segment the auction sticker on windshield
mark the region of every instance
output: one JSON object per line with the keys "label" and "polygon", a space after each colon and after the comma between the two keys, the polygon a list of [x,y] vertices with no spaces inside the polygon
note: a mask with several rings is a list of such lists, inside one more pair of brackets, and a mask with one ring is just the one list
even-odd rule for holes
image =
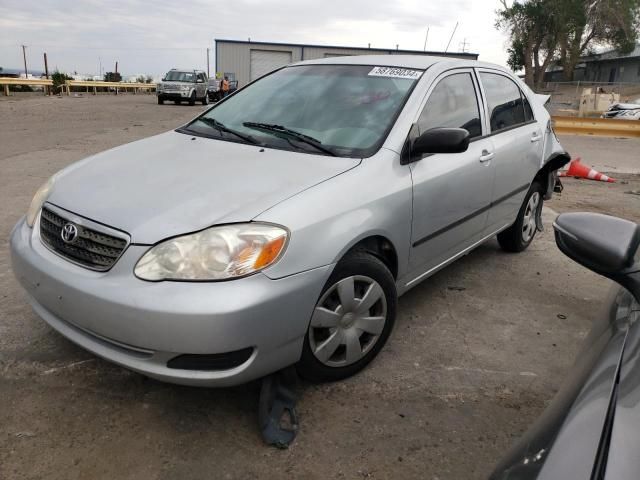
{"label": "auction sticker on windshield", "polygon": [[422,71],[418,70],[390,67],[376,66],[369,72],[368,76],[376,76],[396,78],[413,79],[417,79],[422,75]]}

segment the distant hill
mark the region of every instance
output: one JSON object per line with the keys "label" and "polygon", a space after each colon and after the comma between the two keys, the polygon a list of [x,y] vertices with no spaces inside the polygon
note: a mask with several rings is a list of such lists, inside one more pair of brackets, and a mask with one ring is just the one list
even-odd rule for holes
{"label": "distant hill", "polygon": [[[0,75],[20,75],[24,74],[24,69],[19,69],[3,67],[0,67]],[[35,77],[39,77],[45,74],[43,73],[45,72],[38,70],[28,69],[29,74],[34,76]]]}

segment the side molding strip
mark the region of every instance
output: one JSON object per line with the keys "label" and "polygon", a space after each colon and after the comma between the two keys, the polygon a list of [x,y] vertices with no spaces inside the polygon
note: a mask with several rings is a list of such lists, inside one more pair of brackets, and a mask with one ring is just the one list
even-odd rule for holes
{"label": "side molding strip", "polygon": [[526,184],[519,187],[515,190],[503,196],[479,209],[464,217],[420,239],[411,244],[414,248],[448,231],[460,225],[485,212],[494,206],[499,204],[529,188],[530,184]]}

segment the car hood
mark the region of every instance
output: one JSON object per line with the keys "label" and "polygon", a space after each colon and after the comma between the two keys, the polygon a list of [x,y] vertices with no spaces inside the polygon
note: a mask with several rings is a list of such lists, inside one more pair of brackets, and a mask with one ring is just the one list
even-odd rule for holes
{"label": "car hood", "polygon": [[278,203],[304,190],[357,166],[361,160],[279,150],[188,135],[176,132],[168,132],[163,134],[138,141],[103,152],[72,165],[59,173],[48,201],[71,212],[129,233],[133,243],[151,244],[168,237],[196,231],[217,224],[248,221]]}

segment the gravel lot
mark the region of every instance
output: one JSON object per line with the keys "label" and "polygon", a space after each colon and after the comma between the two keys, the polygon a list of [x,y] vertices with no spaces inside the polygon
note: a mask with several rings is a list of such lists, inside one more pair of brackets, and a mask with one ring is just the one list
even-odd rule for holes
{"label": "gravel lot", "polygon": [[0,405],[0,478],[84,479],[89,478],[229,478],[397,478],[466,479],[485,478],[504,451],[544,409],[562,381],[610,284],[572,262],[557,251],[550,227],[556,211],[595,210],[620,215],[640,222],[640,196],[624,192],[640,190],[640,176],[624,173],[638,171],[638,157],[628,159],[625,152],[640,152],[640,140],[566,138],[574,155],[600,148],[619,183],[609,184],[566,179],[564,192],[547,204],[544,213],[545,231],[523,255],[503,254],[493,240],[401,297],[395,332],[378,359],[360,375],[342,383],[300,386],[301,431],[295,443],[285,452],[263,446],[256,427],[258,383],[225,390],[199,389],[162,384],[99,360],[62,338],[34,315],[12,274],[8,254],[8,236],[15,222],[24,213],[36,188],[55,171],[92,153],[174,128],[204,108],[156,104],[153,95],[54,98],[37,97],[0,99]]}

